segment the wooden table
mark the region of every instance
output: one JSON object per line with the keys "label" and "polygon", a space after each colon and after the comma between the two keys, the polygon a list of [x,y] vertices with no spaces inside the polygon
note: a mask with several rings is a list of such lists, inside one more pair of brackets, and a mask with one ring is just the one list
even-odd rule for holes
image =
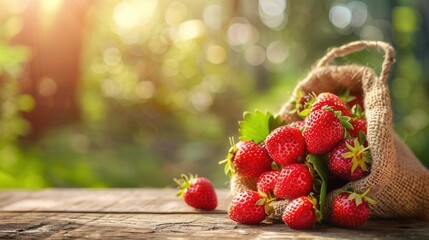
{"label": "wooden table", "polygon": [[424,222],[413,220],[371,220],[363,226],[357,229],[348,229],[325,225],[319,225],[315,229],[303,231],[290,230],[285,224],[263,224],[252,226],[237,224],[228,219],[226,210],[231,198],[226,190],[217,190],[219,201],[218,209],[210,212],[197,211],[185,205],[183,201],[175,196],[176,189],[116,189],[100,190],[78,189],[49,189],[38,191],[0,191],[0,239],[33,239],[48,238],[52,239],[85,238],[119,239],[170,238],[176,239],[181,238],[252,238],[262,239],[268,238],[313,239],[345,238],[364,239],[384,238],[391,239],[429,239],[429,222]]}

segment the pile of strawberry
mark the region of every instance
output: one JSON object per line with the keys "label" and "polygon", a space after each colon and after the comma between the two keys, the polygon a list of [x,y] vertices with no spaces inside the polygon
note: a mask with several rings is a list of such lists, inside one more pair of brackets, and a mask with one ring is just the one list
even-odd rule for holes
{"label": "pile of strawberry", "polygon": [[299,93],[297,97],[294,112],[303,120],[285,124],[279,117],[275,117],[271,114],[258,111],[244,114],[244,120],[239,122],[240,140],[236,145],[231,138],[231,146],[226,159],[220,162],[225,164],[225,173],[243,179],[257,179],[257,185],[236,195],[228,209],[228,215],[234,221],[245,224],[255,224],[272,219],[274,201],[290,201],[282,215],[282,221],[292,228],[301,229],[311,228],[323,219],[328,219],[333,223],[340,226],[354,227],[364,224],[369,217],[369,205],[375,202],[366,196],[369,190],[364,193],[359,194],[350,189],[339,194],[334,200],[330,207],[329,216],[323,216],[326,195],[331,191],[340,187],[350,181],[357,181],[370,173],[370,153],[368,144],[366,140],[367,124],[365,117],[362,96],[358,94],[349,94],[347,90],[342,96],[327,92],[316,95],[312,93]]}

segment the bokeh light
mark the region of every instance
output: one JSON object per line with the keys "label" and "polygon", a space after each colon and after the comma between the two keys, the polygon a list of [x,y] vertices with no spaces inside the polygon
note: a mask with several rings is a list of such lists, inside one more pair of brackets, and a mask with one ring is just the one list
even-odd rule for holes
{"label": "bokeh light", "polygon": [[342,29],[340,30],[346,29],[351,26],[352,20],[352,13],[350,9],[345,5],[343,4],[336,4],[330,9],[329,18],[332,24],[337,28]]}
{"label": "bokeh light", "polygon": [[[423,9],[429,9],[429,1],[311,0],[205,1],[183,0],[164,1],[156,0],[73,1],[53,0],[14,1],[0,0],[0,111],[0,187],[29,188],[52,187],[160,187],[171,186],[171,179],[183,172],[192,172],[212,179],[217,187],[226,187],[227,180],[217,162],[225,157],[229,146],[228,137],[237,135],[237,122],[242,119],[243,111],[257,109],[277,112],[290,95],[298,80],[305,76],[327,49],[355,40],[377,40],[389,42],[396,48],[398,58],[391,73],[390,83],[395,129],[427,167],[429,123],[429,95],[427,62],[429,62],[428,21]],[[365,51],[337,60],[333,64],[355,63],[374,68],[375,72],[380,72],[382,56],[377,51]]]}

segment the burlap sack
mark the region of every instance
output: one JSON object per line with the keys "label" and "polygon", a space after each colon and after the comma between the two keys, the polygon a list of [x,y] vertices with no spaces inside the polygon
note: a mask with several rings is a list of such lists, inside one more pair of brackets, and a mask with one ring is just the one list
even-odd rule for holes
{"label": "burlap sack", "polygon": [[[349,88],[354,91],[362,92],[364,99],[364,106],[368,124],[367,129],[367,137],[372,157],[371,173],[363,179],[349,183],[342,188],[331,192],[327,197],[325,218],[329,216],[330,203],[340,190],[351,187],[358,192],[364,192],[367,188],[371,189],[368,195],[378,203],[371,206],[371,217],[387,218],[408,217],[429,220],[429,172],[395,133],[393,129],[391,101],[388,86],[386,82],[390,71],[391,65],[394,61],[394,51],[392,47],[384,42],[358,41],[331,50],[317,63],[315,67],[306,77],[297,84],[293,94],[297,93],[299,89],[305,93],[310,92],[320,93],[325,92],[331,92],[335,93],[339,90]],[[384,51],[384,59],[380,76],[376,75],[373,70],[365,66],[353,65],[333,66],[329,65],[334,58],[344,56],[357,51],[368,49],[373,48]],[[299,119],[297,115],[289,113],[293,110],[292,97],[281,109],[279,113],[284,120],[289,123]],[[254,188],[252,181],[243,181],[236,177],[232,181],[231,190],[236,193],[248,188]],[[288,205],[286,201],[275,203],[276,213],[274,218],[279,220],[284,207]]]}

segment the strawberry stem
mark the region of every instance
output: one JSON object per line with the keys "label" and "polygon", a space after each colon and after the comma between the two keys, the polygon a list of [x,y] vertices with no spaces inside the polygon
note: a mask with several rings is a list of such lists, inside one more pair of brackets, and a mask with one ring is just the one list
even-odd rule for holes
{"label": "strawberry stem", "polygon": [[345,158],[351,158],[352,160],[352,164],[351,173],[353,174],[354,171],[359,167],[364,171],[369,171],[368,167],[370,160],[369,147],[365,147],[361,144],[360,144],[358,139],[356,138],[355,137],[353,144],[355,146],[352,146],[346,142],[346,147],[348,148],[349,152],[344,153],[341,155]]}
{"label": "strawberry stem", "polygon": [[176,194],[176,196],[181,197],[183,197],[186,190],[187,189],[191,186],[194,179],[198,178],[198,175],[195,175],[189,174],[189,178],[187,175],[183,174],[181,174],[181,179],[177,179],[175,178],[173,179],[174,181],[178,186],[179,190]]}

